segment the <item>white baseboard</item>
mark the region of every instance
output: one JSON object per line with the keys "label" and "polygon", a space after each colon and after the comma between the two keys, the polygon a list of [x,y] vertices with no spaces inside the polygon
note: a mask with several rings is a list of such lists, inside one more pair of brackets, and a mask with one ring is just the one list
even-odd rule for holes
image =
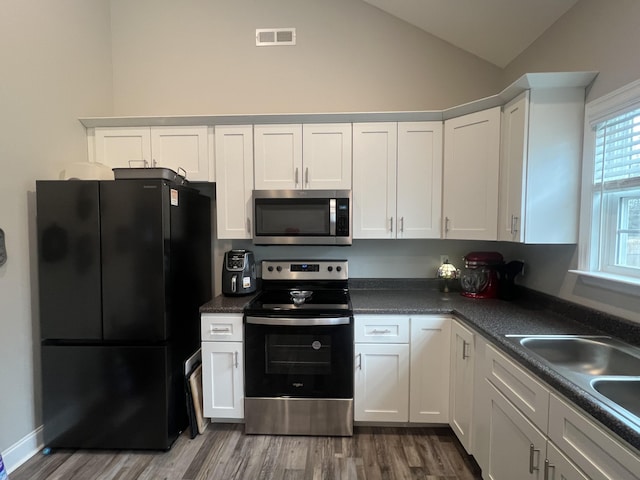
{"label": "white baseboard", "polygon": [[27,435],[4,451],[2,453],[3,461],[6,469],[9,474],[28,460],[40,450],[44,446],[43,439],[43,427],[41,426]]}

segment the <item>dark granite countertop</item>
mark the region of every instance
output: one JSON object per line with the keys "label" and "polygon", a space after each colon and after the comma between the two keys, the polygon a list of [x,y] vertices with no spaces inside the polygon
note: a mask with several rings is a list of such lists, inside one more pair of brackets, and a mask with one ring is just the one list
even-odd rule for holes
{"label": "dark granite countertop", "polygon": [[[557,334],[611,335],[633,345],[640,346],[640,324],[617,318],[546,295],[522,289],[516,300],[509,301],[496,299],[473,299],[461,296],[458,292],[443,293],[438,290],[438,282],[431,280],[362,280],[356,279],[349,282],[354,314],[452,314],[468,325],[517,362],[525,367],[632,446],[640,451],[640,427],[622,420],[615,412],[584,390],[549,368],[524,348],[504,337],[508,334],[532,335]],[[244,306],[254,296],[240,297],[229,297],[219,296],[201,307],[201,313],[241,313]]]}

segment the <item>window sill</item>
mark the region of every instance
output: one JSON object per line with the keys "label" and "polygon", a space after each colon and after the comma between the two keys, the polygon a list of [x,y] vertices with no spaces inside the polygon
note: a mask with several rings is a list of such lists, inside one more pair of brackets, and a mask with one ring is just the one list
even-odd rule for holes
{"label": "window sill", "polygon": [[624,276],[605,273],[577,270],[569,270],[569,272],[578,275],[582,280],[586,284],[617,292],[635,296],[640,296],[640,278],[635,278]]}

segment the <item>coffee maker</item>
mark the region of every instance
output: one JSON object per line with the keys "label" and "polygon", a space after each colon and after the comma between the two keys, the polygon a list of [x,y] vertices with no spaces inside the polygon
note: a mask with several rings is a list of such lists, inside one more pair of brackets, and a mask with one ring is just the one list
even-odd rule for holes
{"label": "coffee maker", "polygon": [[461,275],[460,282],[462,290],[461,295],[472,298],[497,298],[499,293],[499,280],[498,273],[504,262],[503,256],[497,252],[470,252],[464,257],[465,267]]}
{"label": "coffee maker", "polygon": [[222,275],[222,293],[225,295],[244,295],[252,293],[256,291],[256,275],[255,262],[253,252],[246,250],[234,249],[225,253]]}

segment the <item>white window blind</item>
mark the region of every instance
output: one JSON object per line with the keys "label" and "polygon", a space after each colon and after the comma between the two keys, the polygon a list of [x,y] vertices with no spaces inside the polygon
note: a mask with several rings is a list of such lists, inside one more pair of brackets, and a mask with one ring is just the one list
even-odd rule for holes
{"label": "white window blind", "polygon": [[640,108],[597,124],[596,129],[594,183],[601,186],[602,190],[609,191],[640,186]]}

